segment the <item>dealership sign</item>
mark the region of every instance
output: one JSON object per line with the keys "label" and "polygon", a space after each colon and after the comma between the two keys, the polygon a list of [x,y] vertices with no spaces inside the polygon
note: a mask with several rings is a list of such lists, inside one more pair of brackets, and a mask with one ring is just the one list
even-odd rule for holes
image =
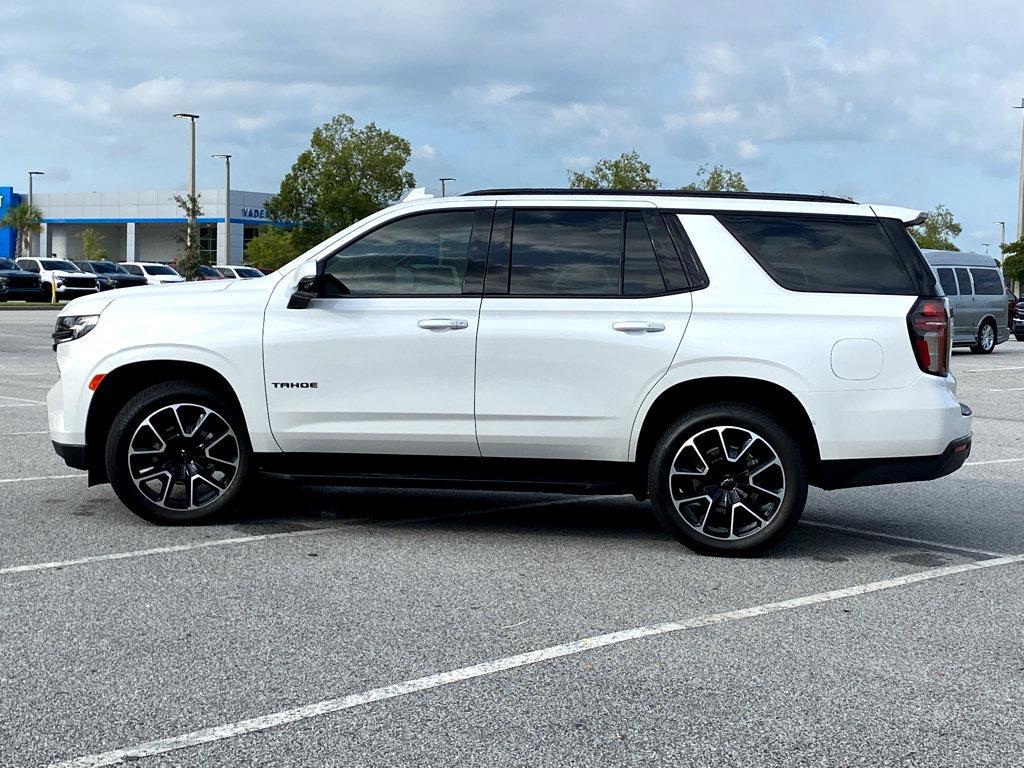
{"label": "dealership sign", "polygon": [[267,219],[266,208],[242,208],[242,215],[244,218],[257,219]]}

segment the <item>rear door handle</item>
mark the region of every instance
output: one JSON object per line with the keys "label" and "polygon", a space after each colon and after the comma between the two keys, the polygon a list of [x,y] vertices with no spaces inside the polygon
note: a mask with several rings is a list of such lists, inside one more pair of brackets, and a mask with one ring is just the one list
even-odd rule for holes
{"label": "rear door handle", "polygon": [[434,330],[441,330],[445,329],[456,330],[464,329],[468,327],[468,321],[464,319],[434,318],[432,319],[423,319],[418,322],[418,326],[423,329]]}
{"label": "rear door handle", "polygon": [[613,329],[622,332],[630,332],[653,333],[665,331],[665,325],[662,323],[642,321],[619,321],[612,324]]}

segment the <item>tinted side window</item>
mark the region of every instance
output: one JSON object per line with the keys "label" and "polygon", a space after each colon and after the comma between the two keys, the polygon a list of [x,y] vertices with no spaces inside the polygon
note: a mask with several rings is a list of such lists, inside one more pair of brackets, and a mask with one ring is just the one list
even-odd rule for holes
{"label": "tinted side window", "polygon": [[995,269],[973,268],[970,271],[973,278],[975,289],[975,293],[979,295],[998,296],[1004,294],[1004,290],[998,273]]}
{"label": "tinted side window", "polygon": [[510,265],[510,295],[559,295],[563,296],[596,295],[614,296],[620,294],[623,217],[622,211],[566,210],[517,210],[514,215]]}
{"label": "tinted side window", "polygon": [[970,296],[973,294],[972,284],[969,273],[967,268],[961,268],[954,268],[959,285],[959,295]]}
{"label": "tinted side window", "polygon": [[745,214],[741,215],[719,215],[719,219],[778,284],[790,290],[819,292],[916,295],[916,290],[900,256],[878,221],[811,217]]}
{"label": "tinted side window", "polygon": [[143,274],[141,270],[137,265],[131,264],[124,264],[123,266],[125,270],[134,275],[141,275]]}
{"label": "tinted side window", "polygon": [[957,285],[952,268],[939,268],[937,271],[943,291],[947,296],[957,296]]}
{"label": "tinted side window", "polygon": [[28,260],[19,260],[17,263],[20,267],[28,271],[35,273],[40,273],[40,267],[36,262]]}
{"label": "tinted side window", "polygon": [[[475,209],[420,214],[387,224],[342,249],[327,260],[326,273],[345,284],[353,296],[376,296],[461,294],[475,214]],[[328,284],[326,296],[339,296]]]}
{"label": "tinted side window", "polygon": [[641,212],[631,211],[626,213],[623,275],[623,294],[647,296],[665,293],[665,285],[651,238]]}

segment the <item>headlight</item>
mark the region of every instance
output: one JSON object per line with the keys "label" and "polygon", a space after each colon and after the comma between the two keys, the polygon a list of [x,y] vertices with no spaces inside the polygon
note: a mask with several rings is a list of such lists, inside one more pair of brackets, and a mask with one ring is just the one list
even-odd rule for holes
{"label": "headlight", "polygon": [[63,278],[57,278],[55,279],[57,288],[58,287],[62,287],[64,282]]}
{"label": "headlight", "polygon": [[0,290],[5,289],[7,285],[8,281],[9,280],[5,277],[0,276]]}
{"label": "headlight", "polygon": [[57,318],[55,330],[52,335],[54,351],[59,344],[82,337],[95,327],[99,319],[99,315],[83,315],[79,316],[69,315]]}

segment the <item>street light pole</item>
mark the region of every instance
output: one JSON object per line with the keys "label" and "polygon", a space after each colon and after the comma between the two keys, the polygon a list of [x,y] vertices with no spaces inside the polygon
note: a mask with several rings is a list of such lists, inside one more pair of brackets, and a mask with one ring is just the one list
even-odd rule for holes
{"label": "street light pole", "polygon": [[218,154],[211,156],[214,158],[223,158],[225,162],[225,187],[224,210],[225,246],[224,252],[225,256],[224,264],[231,264],[231,253],[230,246],[231,242],[230,229],[230,160],[232,156],[229,154]]}
{"label": "street light pole", "polygon": [[452,177],[440,177],[439,180],[441,184],[441,196],[445,198],[445,185],[447,181],[456,181],[456,179]]}
{"label": "street light pole", "polygon": [[[33,206],[33,177],[36,175],[44,175],[44,172],[38,171],[28,171],[28,204],[30,208]],[[33,256],[32,251],[32,246],[31,235],[27,238],[29,250],[28,256]]]}
{"label": "street light pole", "polygon": [[[1021,149],[1018,188],[1017,225],[1016,236],[1019,241],[1024,233],[1024,121],[1022,121],[1021,144]],[[1019,106],[1012,107],[1024,111],[1024,98],[1022,98]]]}
{"label": "street light pole", "polygon": [[191,250],[193,233],[195,226],[194,208],[196,203],[196,172],[195,149],[196,145],[195,122],[199,117],[197,114],[185,113],[176,113],[171,117],[186,119],[190,121],[190,143],[189,166],[189,186],[190,204],[188,216],[187,244]]}
{"label": "street light pole", "polygon": [[989,252],[990,243],[982,243],[982,244],[985,248],[985,255],[987,256]]}
{"label": "street light pole", "polygon": [[1004,244],[1006,243],[1005,236],[1005,221],[996,221],[992,223],[1000,225],[1001,229],[1000,241],[1000,245]]}

